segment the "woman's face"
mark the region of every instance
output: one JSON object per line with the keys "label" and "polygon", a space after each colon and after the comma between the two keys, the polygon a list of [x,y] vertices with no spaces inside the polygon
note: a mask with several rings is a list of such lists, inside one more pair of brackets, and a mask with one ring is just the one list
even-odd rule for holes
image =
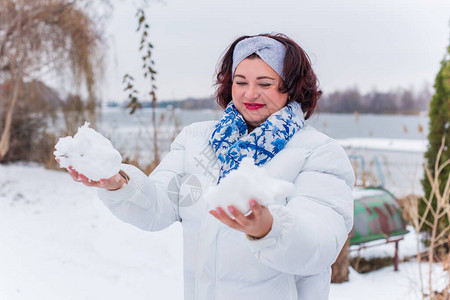
{"label": "woman's face", "polygon": [[259,58],[250,59],[246,58],[236,68],[232,86],[232,94],[233,102],[236,108],[241,114],[249,126],[249,129],[253,129],[262,123],[272,114],[276,112],[285,106],[287,102],[288,94],[280,92],[278,88],[282,80],[280,76],[269,66],[265,62]]}

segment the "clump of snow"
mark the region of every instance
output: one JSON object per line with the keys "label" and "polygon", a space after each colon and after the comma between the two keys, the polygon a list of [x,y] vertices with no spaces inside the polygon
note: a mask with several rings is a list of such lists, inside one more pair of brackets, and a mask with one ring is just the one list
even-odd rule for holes
{"label": "clump of snow", "polygon": [[235,206],[238,210],[245,214],[249,214],[251,210],[249,203],[251,199],[258,201],[258,203],[266,206],[277,202],[293,193],[294,189],[293,183],[271,177],[266,169],[256,166],[252,158],[245,157],[241,162],[238,169],[232,171],[225,177],[221,180],[220,184],[208,190],[205,195],[205,199],[208,204],[209,209],[214,209],[218,207],[224,208],[225,212],[231,216],[226,208],[227,206],[231,205]]}
{"label": "clump of snow", "polygon": [[122,158],[121,154],[116,150],[108,139],[90,127],[87,121],[73,137],[69,136],[60,139],[55,146],[54,156],[59,160],[60,168],[65,168],[72,167],[74,170],[92,180],[96,181],[109,178],[119,172],[121,166]]}

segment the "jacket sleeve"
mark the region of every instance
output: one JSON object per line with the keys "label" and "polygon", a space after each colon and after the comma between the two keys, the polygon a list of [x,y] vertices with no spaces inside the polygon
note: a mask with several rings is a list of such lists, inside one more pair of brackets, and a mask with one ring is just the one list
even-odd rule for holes
{"label": "jacket sleeve", "polygon": [[[117,191],[99,190],[98,194],[101,200],[111,211],[115,216],[124,221],[145,230],[152,231],[156,231],[164,229],[176,221],[181,221],[178,210],[178,194],[176,190],[171,190],[170,197],[168,193],[168,187],[171,180],[184,173],[186,130],[182,130],[172,144],[169,152],[154,171],[148,177],[137,168],[131,165],[123,164],[122,168],[130,177],[129,183]],[[177,189],[178,185],[174,184],[172,189]]]}
{"label": "jacket sleeve", "polygon": [[273,219],[272,228],[268,235],[261,239],[249,241],[250,248],[259,261],[279,271],[291,274],[307,276],[322,272],[331,266],[336,259],[347,238],[353,224],[353,201],[352,190],[354,183],[354,172],[345,151],[334,141],[320,146],[313,150],[295,181],[295,193],[287,199],[287,204],[269,206]]}

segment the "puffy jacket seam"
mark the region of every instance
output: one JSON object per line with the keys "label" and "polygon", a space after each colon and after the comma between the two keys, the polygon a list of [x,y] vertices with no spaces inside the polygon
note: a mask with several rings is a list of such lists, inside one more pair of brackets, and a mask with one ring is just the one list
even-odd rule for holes
{"label": "puffy jacket seam", "polygon": [[218,275],[217,273],[218,267],[218,261],[219,249],[220,249],[219,245],[220,237],[219,239],[220,231],[220,225],[217,232],[217,236],[215,246],[215,260],[214,277],[214,281],[213,286],[214,296],[213,300],[217,298],[217,291],[216,287]]}
{"label": "puffy jacket seam", "polygon": [[297,300],[298,293],[295,282],[295,275],[285,273],[288,282],[289,294],[289,299],[293,300]]}

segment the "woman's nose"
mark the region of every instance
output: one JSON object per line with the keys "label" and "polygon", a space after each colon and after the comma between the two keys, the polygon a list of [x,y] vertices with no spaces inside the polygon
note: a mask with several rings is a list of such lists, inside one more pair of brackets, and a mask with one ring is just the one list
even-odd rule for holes
{"label": "woman's nose", "polygon": [[259,98],[260,94],[256,86],[252,85],[248,85],[247,89],[245,93],[246,98],[251,99],[255,99]]}

